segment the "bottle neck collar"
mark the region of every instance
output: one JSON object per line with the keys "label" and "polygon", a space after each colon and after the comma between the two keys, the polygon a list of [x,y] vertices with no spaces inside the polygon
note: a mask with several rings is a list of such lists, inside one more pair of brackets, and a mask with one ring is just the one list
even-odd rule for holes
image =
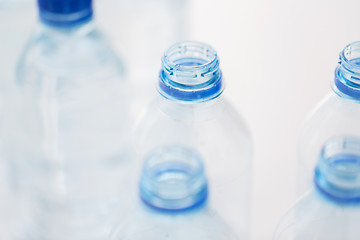
{"label": "bottle neck collar", "polygon": [[166,211],[182,211],[196,208],[203,205],[206,201],[208,193],[207,181],[205,176],[203,164],[200,155],[190,148],[179,146],[166,146],[157,149],[148,156],[143,164],[143,168],[139,186],[140,190],[140,197],[145,204],[155,209]]}
{"label": "bottle neck collar", "polygon": [[71,28],[75,26],[83,24],[90,21],[93,17],[92,0],[38,0],[39,15],[40,19],[43,23],[53,27],[64,28]]}
{"label": "bottle neck collar", "polygon": [[162,70],[160,71],[158,89],[159,93],[164,97],[173,101],[188,102],[204,102],[218,97],[222,92],[224,88],[221,71],[219,67],[219,60],[216,51],[208,45],[198,42],[181,42],[170,47],[165,53],[162,59]]}
{"label": "bottle neck collar", "polygon": [[314,176],[314,182],[317,190],[328,198],[338,203],[360,203],[360,138],[346,136],[348,137],[340,137],[331,139],[324,145],[318,161]]}
{"label": "bottle neck collar", "polygon": [[339,64],[335,71],[335,75],[334,80],[332,86],[333,89],[340,97],[356,101],[360,101],[360,42],[354,42],[354,43],[347,45],[344,49],[339,56]]}

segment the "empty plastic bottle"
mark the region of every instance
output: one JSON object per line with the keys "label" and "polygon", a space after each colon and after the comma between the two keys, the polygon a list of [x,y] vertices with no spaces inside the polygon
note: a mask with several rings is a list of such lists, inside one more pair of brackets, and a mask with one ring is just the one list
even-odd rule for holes
{"label": "empty plastic bottle", "polygon": [[207,203],[208,190],[208,186],[204,168],[201,157],[197,152],[190,148],[179,146],[164,146],[156,150],[148,155],[144,163],[140,183],[140,196],[143,201],[137,201],[137,205],[131,217],[122,223],[114,233],[110,240],[180,240],[184,239],[191,240],[217,240],[221,239],[234,240],[239,239],[215,211],[211,210]]}
{"label": "empty plastic bottle", "polygon": [[242,119],[222,95],[224,84],[217,54],[213,48],[205,44],[197,42],[181,42],[169,48],[162,59],[162,69],[160,73],[158,85],[158,96],[149,107],[147,112],[138,126],[138,130],[136,139],[137,163],[139,163],[155,149],[169,145],[184,146],[196,150],[202,157],[208,171],[209,183],[212,190],[209,197],[212,204],[212,208],[217,212],[237,231],[237,235],[244,238],[248,235],[250,199],[250,186],[252,147],[248,131]]}
{"label": "empty plastic bottle", "polygon": [[16,85],[19,95],[18,108],[11,131],[11,144],[14,156],[14,165],[17,186],[22,194],[27,211],[24,218],[29,219],[18,232],[20,239],[49,239],[54,240],[79,239],[104,239],[108,237],[117,216],[123,216],[126,208],[126,194],[130,160],[127,151],[127,144],[129,137],[128,103],[127,90],[122,63],[106,42],[93,21],[92,0],[38,0],[40,21],[35,32],[28,42],[18,64]]}
{"label": "empty plastic bottle", "polygon": [[[7,158],[7,148],[5,145],[8,141],[5,135],[6,126],[4,126],[5,117],[9,116],[8,112],[14,110],[14,102],[10,99],[14,96],[13,87],[15,76],[15,70],[18,58],[22,50],[30,31],[29,30],[35,21],[33,16],[34,10],[30,0],[0,0],[0,58],[0,128],[0,197],[1,201],[0,212],[0,239],[4,239],[9,240],[13,239],[12,234],[15,230],[18,222],[21,217],[18,205],[19,197],[15,194],[11,183],[14,176],[11,170],[13,162]],[[7,106],[4,105],[6,101]]]}
{"label": "empty plastic bottle", "polygon": [[360,136],[360,126],[359,128],[360,115],[360,41],[347,45],[340,55],[339,64],[336,69],[334,78],[332,82],[332,92],[316,107],[314,111],[305,122],[301,130],[299,138],[299,150],[298,195],[302,194],[310,187],[312,172],[317,160],[317,156],[327,139],[341,135],[355,135]]}
{"label": "empty plastic bottle", "polygon": [[274,240],[302,240],[306,239],[333,240],[355,240],[359,239],[360,233],[359,223],[360,219],[360,137],[337,137],[328,141],[323,148],[314,175],[313,189],[300,199],[283,218],[276,231],[274,236]]}

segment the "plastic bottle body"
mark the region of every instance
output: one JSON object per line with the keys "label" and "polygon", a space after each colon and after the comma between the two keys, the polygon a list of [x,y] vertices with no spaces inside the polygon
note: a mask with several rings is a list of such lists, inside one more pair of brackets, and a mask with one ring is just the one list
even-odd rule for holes
{"label": "plastic bottle body", "polygon": [[161,239],[167,239],[171,240],[182,239],[196,239],[200,240],[219,239],[239,239],[234,232],[216,212],[210,209],[211,202],[208,201],[208,192],[213,190],[209,185],[206,174],[207,170],[204,164],[202,155],[195,148],[186,146],[173,145],[171,146],[165,146],[154,149],[143,161],[141,175],[139,179],[139,197],[136,198],[135,207],[132,211],[131,217],[123,221],[115,231],[110,240]]}
{"label": "plastic bottle body", "polygon": [[358,225],[360,218],[360,138],[352,135],[334,137],[326,141],[318,155],[318,161],[314,173],[312,190],[297,202],[285,216],[282,220],[277,229],[274,236],[274,240],[323,239],[336,240],[334,239],[354,240],[359,238],[360,232]]}
{"label": "plastic bottle body", "polygon": [[238,235],[245,239],[248,235],[250,199],[251,173],[251,160],[252,148],[249,134],[241,118],[223,97],[219,97],[210,101],[201,103],[187,103],[175,102],[159,96],[152,104],[139,125],[137,136],[137,163],[141,162],[153,149],[165,146],[186,146],[197,150],[203,157],[203,161],[207,169],[207,173],[211,190],[209,198],[213,210],[220,213],[224,220],[228,222],[233,229],[236,229]]}
{"label": "plastic bottle body", "polygon": [[139,124],[136,136],[136,149],[137,163],[141,163],[155,149],[171,146],[187,147],[195,150],[202,156],[202,160],[207,170],[210,191],[209,199],[213,210],[221,214],[222,218],[234,229],[239,237],[246,239],[248,237],[249,221],[251,173],[252,146],[248,131],[241,117],[222,96],[224,85],[216,51],[211,46],[198,42],[180,42],[170,47],[165,53],[162,59],[162,69],[159,74],[158,95]]}
{"label": "plastic bottle body", "polygon": [[303,193],[309,188],[313,169],[316,163],[318,155],[323,145],[329,138],[344,135],[360,136],[360,128],[357,123],[360,121],[360,93],[359,89],[360,69],[360,42],[354,42],[345,47],[343,51],[340,53],[339,64],[335,71],[334,78],[331,83],[333,92],[323,100],[306,121],[302,127],[299,138],[299,161],[298,184],[298,191],[299,195]]}
{"label": "plastic bottle body", "polygon": [[360,231],[358,225],[360,218],[360,205],[340,206],[335,203],[330,201],[319,194],[316,190],[312,190],[299,200],[296,204],[283,218],[276,231],[273,240],[293,240],[316,239],[336,240],[340,239],[345,240],[354,240],[359,239]]}
{"label": "plastic bottle body", "polygon": [[[132,93],[135,97],[132,103],[131,109],[133,116],[138,118],[148,104],[156,95],[154,91],[149,91],[149,89],[154,87],[154,77],[158,74],[160,66],[159,60],[166,49],[166,46],[188,38],[188,30],[190,26],[187,23],[187,14],[188,0],[105,0],[96,2],[98,10],[99,20],[116,49],[126,62],[127,74],[131,80],[130,85],[132,89]],[[119,31],[113,31],[114,23]]]}
{"label": "plastic bottle body", "polygon": [[318,155],[325,142],[332,137],[335,137],[343,135],[355,135],[360,136],[360,127],[357,125],[360,120],[360,102],[353,101],[342,98],[335,93],[331,93],[325,98],[306,121],[302,127],[299,142],[299,165],[298,180],[299,189],[298,193],[301,194],[308,190],[312,180],[314,166],[316,165]]}
{"label": "plastic bottle body", "polygon": [[124,79],[122,63],[113,52],[91,21],[74,27],[58,28],[41,24],[30,40],[19,62],[16,86],[19,93],[19,106],[14,123],[18,130],[12,134],[12,142],[18,180],[17,185],[24,194],[31,224],[28,239],[104,239],[108,235],[114,220],[125,208],[126,196],[124,192],[130,160],[127,150],[127,143],[129,136],[129,115],[127,107],[126,83]]}
{"label": "plastic bottle body", "polygon": [[163,240],[167,239],[172,240],[179,240],[183,239],[194,240],[215,240],[224,239],[235,240],[239,239],[229,226],[223,220],[216,212],[206,207],[202,207],[190,211],[170,213],[172,212],[160,212],[153,209],[140,203],[132,216],[127,222],[120,225],[118,231],[115,232],[111,238],[111,240]]}

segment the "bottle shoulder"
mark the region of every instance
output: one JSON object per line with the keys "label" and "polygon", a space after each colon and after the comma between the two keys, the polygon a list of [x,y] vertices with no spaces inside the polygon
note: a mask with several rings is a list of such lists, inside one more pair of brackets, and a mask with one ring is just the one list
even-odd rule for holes
{"label": "bottle shoulder", "polygon": [[[332,92],[323,99],[313,110],[309,115],[305,121],[305,124],[316,119],[326,117],[335,117],[333,118],[339,117],[339,118],[343,117],[360,118],[360,102],[353,101],[351,100],[345,99]],[[331,120],[330,118],[325,120]]]}
{"label": "bottle shoulder", "polygon": [[211,128],[213,132],[232,132],[235,137],[237,132],[242,136],[251,137],[246,123],[242,117],[230,103],[226,99],[222,97],[211,102],[190,104],[178,103],[159,97],[152,101],[139,123],[139,127],[143,127],[145,125],[149,128],[163,127],[174,128],[177,126],[196,126],[198,130],[205,128]]}
{"label": "bottle shoulder", "polygon": [[349,134],[352,135],[356,134],[360,134],[360,127],[357,125],[360,120],[360,102],[357,102],[341,98],[336,93],[331,93],[320,102],[308,116],[303,123],[300,129],[299,140],[305,144],[309,141],[309,137],[314,140],[320,138],[326,138],[321,140],[322,142],[333,136]]}
{"label": "bottle shoulder", "polygon": [[92,75],[94,70],[105,69],[102,71],[111,71],[123,73],[123,64],[108,44],[101,32],[95,27],[90,25],[80,29],[71,31],[58,31],[40,24],[30,38],[19,60],[17,70],[19,74],[30,70],[47,74],[53,74],[63,77],[76,74],[83,75]]}
{"label": "bottle shoulder", "polygon": [[158,240],[163,239],[204,239],[211,240],[224,239],[235,240],[239,239],[233,231],[218,214],[214,211],[205,207],[206,208],[195,209],[188,212],[163,212],[151,209],[145,206],[138,206],[128,221],[122,223],[113,234],[111,240],[118,240],[122,239],[131,240],[154,239]]}
{"label": "bottle shoulder", "polygon": [[[285,215],[280,222],[274,234],[274,240],[299,239],[313,239],[317,237],[316,239],[344,239],[341,234],[347,233],[350,238],[346,238],[346,240],[355,239],[354,236],[358,237],[359,232],[357,232],[358,227],[355,225],[360,219],[360,205],[348,205],[343,206],[329,200],[324,197],[314,189],[312,189],[296,202]],[[356,231],[358,235],[353,235]]]}

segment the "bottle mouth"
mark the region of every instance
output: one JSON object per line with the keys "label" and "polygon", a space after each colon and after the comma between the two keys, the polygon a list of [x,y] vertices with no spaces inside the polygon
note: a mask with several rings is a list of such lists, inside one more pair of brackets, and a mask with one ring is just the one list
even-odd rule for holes
{"label": "bottle mouth", "polygon": [[315,170],[315,176],[314,178],[316,187],[328,197],[336,201],[345,203],[348,202],[354,203],[355,202],[360,203],[360,138],[349,136],[344,137],[338,137],[328,140],[323,148],[319,158],[317,166]]}
{"label": "bottle mouth", "polygon": [[192,149],[180,146],[165,146],[157,149],[147,157],[143,165],[142,175],[140,181],[140,197],[146,204],[152,207],[163,210],[183,210],[193,208],[201,205],[207,200],[207,181],[205,176],[204,169],[200,155]]}
{"label": "bottle mouth", "polygon": [[159,91],[164,97],[175,100],[186,101],[206,101],[217,97],[222,93],[223,89],[222,75],[219,66],[219,60],[216,51],[210,46],[200,42],[189,41],[175,44],[166,51],[162,59],[162,69],[160,73],[159,87]]}
{"label": "bottle mouth", "polygon": [[360,42],[355,42],[350,44],[345,47],[343,51],[339,55],[339,64],[335,71],[335,80],[333,86],[335,92],[342,97],[355,99],[356,100],[360,99]]}

